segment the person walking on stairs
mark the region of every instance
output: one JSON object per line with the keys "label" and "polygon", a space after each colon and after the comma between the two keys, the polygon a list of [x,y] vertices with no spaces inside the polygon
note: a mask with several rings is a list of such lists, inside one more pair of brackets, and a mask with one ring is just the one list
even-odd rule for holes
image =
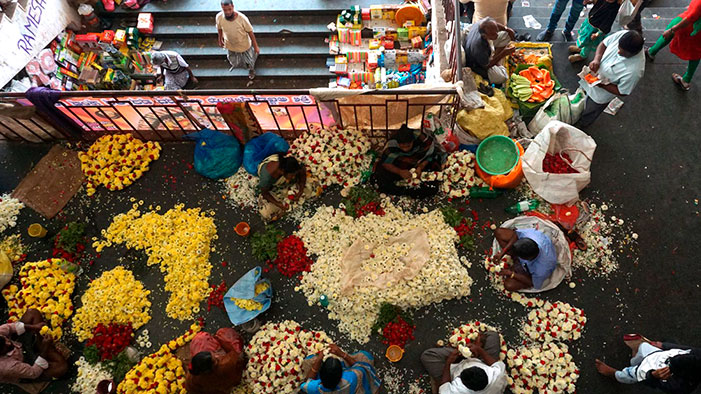
{"label": "person walking on stairs", "polygon": [[219,46],[225,48],[228,52],[227,58],[231,66],[231,71],[235,68],[245,68],[249,70],[249,77],[251,80],[255,78],[255,62],[260,52],[251,23],[247,17],[242,13],[235,10],[232,0],[221,0],[221,5],[222,11],[217,14],[215,19],[218,33],[218,40]]}
{"label": "person walking on stairs", "polygon": [[[557,27],[557,25],[569,2],[569,0],[557,0],[553,8],[547,29],[538,34],[536,39],[539,41],[550,41]],[[572,4],[570,10],[568,18],[563,31],[563,36],[566,41],[573,41],[574,37],[572,32],[580,16],[580,14],[584,7],[583,0],[572,0]]]}

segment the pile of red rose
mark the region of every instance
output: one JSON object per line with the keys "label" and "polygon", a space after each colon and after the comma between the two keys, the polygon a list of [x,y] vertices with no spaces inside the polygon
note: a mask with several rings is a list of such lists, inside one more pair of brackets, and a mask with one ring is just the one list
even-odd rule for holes
{"label": "pile of red rose", "polygon": [[226,284],[223,280],[220,285],[210,285],[211,289],[212,289],[207,299],[208,311],[210,311],[213,306],[225,309],[223,299],[225,292],[226,294],[227,288]]}
{"label": "pile of red rose", "polygon": [[131,324],[113,324],[106,325],[99,323],[93,331],[93,337],[87,342],[86,346],[95,346],[99,352],[101,360],[108,360],[113,358],[129,345],[133,336],[133,329]]}
{"label": "pile of red rose", "polygon": [[307,254],[307,250],[302,240],[295,235],[290,235],[277,244],[277,257],[271,262],[269,262],[269,268],[277,267],[278,271],[284,276],[291,277],[302,272],[310,272],[313,261]]}
{"label": "pile of red rose", "polygon": [[387,323],[382,330],[382,335],[385,339],[381,342],[387,345],[395,345],[404,348],[407,342],[415,339],[413,334],[415,327],[407,322],[399,315],[393,320]]}
{"label": "pile of red rose", "polygon": [[570,165],[572,161],[567,153],[563,152],[559,152],[561,153],[553,155],[548,153],[547,152],[543,161],[543,171],[545,172],[557,174],[573,174],[579,172]]}

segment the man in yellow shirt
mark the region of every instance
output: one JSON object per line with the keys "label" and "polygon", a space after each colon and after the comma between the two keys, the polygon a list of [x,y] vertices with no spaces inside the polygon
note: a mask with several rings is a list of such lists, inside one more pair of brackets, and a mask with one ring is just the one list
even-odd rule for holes
{"label": "man in yellow shirt", "polygon": [[227,58],[231,65],[231,71],[235,68],[245,68],[249,70],[249,78],[252,79],[256,76],[254,71],[256,59],[260,52],[251,24],[247,17],[242,13],[235,11],[232,0],[221,0],[221,4],[222,12],[218,13],[215,18],[218,35],[218,40],[219,46],[227,49],[228,53]]}

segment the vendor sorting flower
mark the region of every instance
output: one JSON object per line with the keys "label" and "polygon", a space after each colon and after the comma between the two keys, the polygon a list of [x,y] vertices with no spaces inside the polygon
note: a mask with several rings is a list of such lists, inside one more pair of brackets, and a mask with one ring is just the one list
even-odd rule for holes
{"label": "vendor sorting flower", "polygon": [[446,158],[445,154],[437,145],[435,140],[420,130],[411,130],[404,124],[387,143],[386,147],[380,159],[377,163],[373,177],[381,192],[398,195],[410,195],[414,197],[423,197],[433,195],[438,192],[438,185],[434,183],[425,183],[417,189],[413,189],[399,186],[395,182],[402,180],[409,180],[415,177],[420,177],[422,172],[426,170],[440,171]]}
{"label": "vendor sorting flower", "polygon": [[288,188],[287,184],[295,180],[296,187],[296,192],[290,196],[291,201],[297,201],[304,193],[304,197],[311,196],[313,192],[311,185],[307,183],[307,177],[305,165],[300,164],[294,157],[287,157],[280,153],[276,153],[265,158],[258,167],[259,184],[258,186],[260,193],[259,199],[260,215],[266,220],[276,220],[289,208],[288,204],[275,198],[272,193],[273,188],[277,187]]}
{"label": "vendor sorting flower", "polygon": [[51,339],[40,335],[40,331],[46,324],[42,315],[37,309],[29,309],[18,322],[0,325],[0,383],[12,383],[22,386],[33,383],[41,385],[43,382],[47,382],[65,375],[68,369],[68,364],[62,354],[57,351]]}
{"label": "vendor sorting flower", "polygon": [[164,90],[178,90],[187,88],[191,88],[199,82],[194,75],[187,62],[183,59],[181,55],[174,51],[155,51],[151,53],[151,58],[153,65],[158,67],[160,71],[158,78],[158,82],[164,82]]}
{"label": "vendor sorting flower", "polygon": [[500,359],[500,336],[494,330],[479,334],[476,341],[467,344],[472,356],[456,363],[461,356],[459,350],[452,347],[431,348],[423,352],[421,359],[422,363],[430,375],[433,393],[448,394],[468,394],[477,393],[492,394],[503,393],[507,385],[506,372],[506,366]]}
{"label": "vendor sorting flower", "polygon": [[330,357],[325,360],[323,354],[312,355],[305,359],[302,369],[306,372],[307,381],[301,385],[301,391],[308,394],[319,394],[323,393],[336,394],[374,394],[378,392],[381,384],[374,367],[374,357],[366,351],[360,351],[351,355],[342,351],[338,346],[331,344],[328,348],[329,353],[339,358]]}
{"label": "vendor sorting flower", "polygon": [[198,332],[190,343],[190,352],[192,358],[186,373],[186,380],[184,386],[189,394],[230,394],[234,387],[240,385],[245,365],[245,361],[243,357],[243,343],[239,334],[232,328],[220,328],[214,336],[205,332]]}
{"label": "vendor sorting flower", "polygon": [[540,289],[553,272],[557,265],[557,255],[552,240],[544,233],[533,228],[515,230],[504,228],[497,228],[494,235],[502,249],[493,261],[500,261],[503,256],[508,253],[514,261],[513,269],[504,269],[499,272],[504,276],[504,285],[507,291],[517,291],[531,288]]}

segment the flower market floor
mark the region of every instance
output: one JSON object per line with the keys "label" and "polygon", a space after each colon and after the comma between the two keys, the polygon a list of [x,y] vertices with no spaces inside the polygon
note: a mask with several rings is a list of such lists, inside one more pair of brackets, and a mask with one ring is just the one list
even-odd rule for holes
{"label": "flower market floor", "polygon": [[[593,203],[610,205],[607,213],[626,220],[625,231],[638,233],[637,245],[627,245],[617,257],[620,267],[607,278],[592,276],[583,269],[573,271],[574,289],[566,283],[542,296],[546,299],[567,302],[584,310],[588,320],[582,338],[570,344],[570,350],[582,374],[576,384],[579,393],[646,393],[651,391],[641,386],[623,386],[598,375],[593,365],[596,356],[616,367],[627,366],[628,352],[620,337],[626,333],[641,333],[652,339],[674,340],[692,345],[700,345],[697,323],[701,318],[699,279],[696,261],[701,252],[701,244],[696,241],[700,222],[698,200],[701,196],[701,166],[697,115],[701,98],[701,83],[697,80],[689,93],[681,93],[668,77],[683,66],[670,62],[649,63],[645,78],[615,118],[605,114],[587,131],[599,143],[592,167],[592,183],[581,195]],[[133,198],[169,209],[178,203],[213,211],[219,239],[213,242],[211,284],[219,284],[223,279],[229,285],[252,267],[264,264],[252,257],[250,240],[237,236],[232,229],[241,220],[249,221],[254,232],[264,227],[257,214],[228,205],[222,183],[207,180],[190,169],[193,147],[189,144],[164,144],[160,159],[152,164],[152,169],[134,184],[120,192],[110,192],[101,187],[92,198],[81,191],[56,218],[48,222],[29,208],[22,209],[17,226],[2,235],[20,232],[28,248],[28,262],[51,257],[51,236],[67,221],[87,221],[87,236],[98,237],[115,215],[130,210]],[[468,274],[474,281],[469,298],[446,301],[413,311],[416,338],[407,345],[403,360],[392,366],[383,356],[385,348],[376,334],[364,346],[346,339],[320,306],[309,307],[302,293],[293,290],[300,282],[272,271],[264,275],[271,280],[275,294],[271,308],[261,318],[265,321],[297,320],[304,328],[325,330],[345,350],[365,349],[374,354],[387,392],[408,393],[411,382],[428,389],[426,376],[419,359],[421,351],[448,337],[453,328],[475,319],[500,327],[509,346],[520,344],[519,325],[528,312],[519,304],[500,298],[490,285],[481,262],[492,241],[488,227],[476,233],[477,251],[465,253],[472,264]],[[73,300],[77,308],[89,281],[120,264],[131,270],[152,294],[151,320],[147,325],[154,348],[183,333],[192,322],[169,319],[164,312],[168,296],[163,289],[163,276],[156,267],[145,266],[146,257],[120,245],[106,249],[79,278]],[[0,145],[0,192],[10,192],[51,146],[4,143]],[[509,218],[503,209],[520,198],[514,191],[495,200],[471,201],[468,206],[479,214],[480,225],[488,220],[498,224]],[[226,314],[216,307],[209,311],[200,312],[210,333],[229,324]],[[566,87],[576,88],[572,67],[558,59],[555,70]],[[49,236],[36,242],[25,234],[29,223],[42,222],[49,231]],[[45,393],[68,393],[76,371],[72,369],[67,379],[52,383]],[[339,189],[333,188],[312,205],[340,203]],[[82,353],[82,347],[71,333],[63,338],[74,352],[72,362]],[[292,220],[283,220],[280,225],[288,235],[297,228]],[[562,43],[555,45],[556,59],[564,57],[565,48]],[[0,393],[19,393],[14,387],[0,385]]]}

